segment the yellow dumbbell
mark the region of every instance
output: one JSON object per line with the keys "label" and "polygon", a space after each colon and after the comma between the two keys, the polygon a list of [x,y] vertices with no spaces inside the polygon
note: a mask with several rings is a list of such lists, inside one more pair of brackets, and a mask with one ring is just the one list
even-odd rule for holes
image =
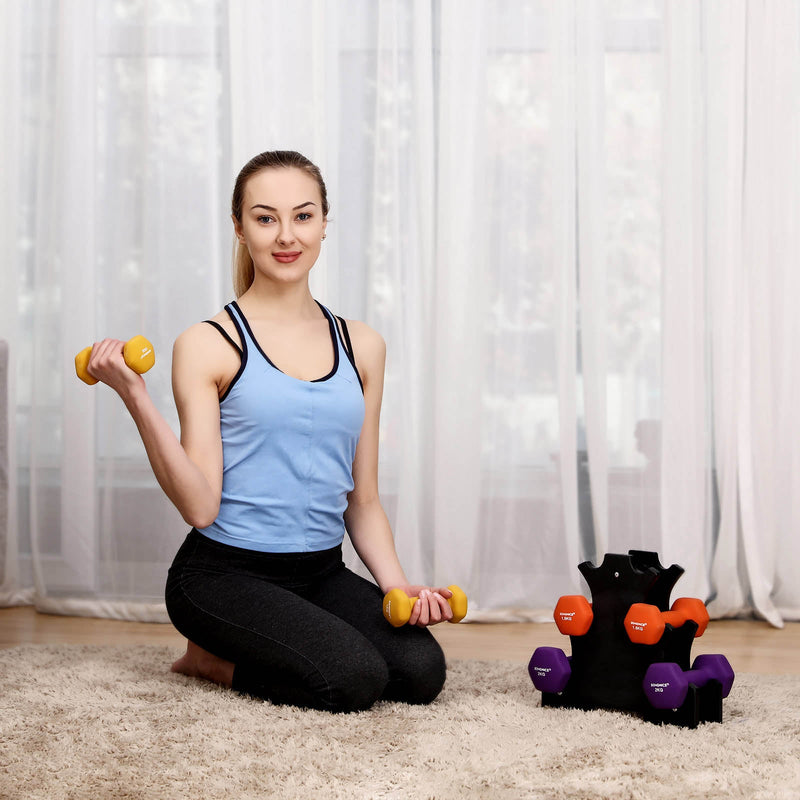
{"label": "yellow dumbbell", "polygon": [[[137,335],[125,343],[123,350],[123,358],[128,367],[140,375],[152,368],[155,362],[154,346],[142,335]],[[87,369],[93,346],[88,346],[75,356],[75,367],[77,376],[88,385],[95,385],[98,381],[89,374]]]}
{"label": "yellow dumbbell", "polygon": [[[396,588],[389,591],[385,596],[383,602],[383,615],[394,627],[400,627],[409,621],[412,609],[418,598],[409,596],[400,589]],[[453,594],[447,601],[451,608],[453,615],[449,622],[458,623],[467,615],[467,595],[455,584],[447,587]]]}

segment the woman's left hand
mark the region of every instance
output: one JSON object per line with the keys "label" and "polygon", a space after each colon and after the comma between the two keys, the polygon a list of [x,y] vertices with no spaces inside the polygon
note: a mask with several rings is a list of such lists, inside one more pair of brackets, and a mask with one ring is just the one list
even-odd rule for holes
{"label": "woman's left hand", "polygon": [[436,588],[425,586],[408,586],[403,589],[411,597],[418,597],[417,602],[413,605],[408,624],[420,627],[427,627],[451,619],[454,614],[447,601],[452,596],[452,592],[446,588]]}

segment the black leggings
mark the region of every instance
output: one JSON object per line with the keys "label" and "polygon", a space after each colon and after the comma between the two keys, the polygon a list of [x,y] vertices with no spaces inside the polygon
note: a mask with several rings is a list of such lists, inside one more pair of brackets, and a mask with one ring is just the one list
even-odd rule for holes
{"label": "black leggings", "polygon": [[345,568],[340,547],[320,552],[283,554],[263,553],[221,544],[192,529],[170,567],[166,588],[166,604],[170,619],[181,634],[210,653],[234,663],[233,689],[277,703],[334,711],[354,711],[368,708],[378,699],[418,703],[430,703],[441,691],[445,678],[445,661],[441,648],[428,630],[410,626],[394,628],[382,617],[380,588]]}

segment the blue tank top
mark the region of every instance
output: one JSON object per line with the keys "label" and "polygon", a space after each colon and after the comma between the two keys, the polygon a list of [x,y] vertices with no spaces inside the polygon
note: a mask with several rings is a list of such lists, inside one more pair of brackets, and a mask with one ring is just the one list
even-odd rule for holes
{"label": "blue tank top", "polygon": [[225,307],[240,337],[241,350],[222,327],[212,322],[241,354],[241,366],[220,401],[220,420],[223,449],[223,475],[221,503],[217,520],[199,532],[216,541],[251,550],[280,553],[317,551],[339,546],[345,534],[344,517],[348,494],[353,488],[352,466],[365,411],[361,380],[354,362],[347,328],[342,319],[344,342],[330,311],[318,303],[329,323],[334,359],[333,367],[327,376],[311,381],[294,378],[279,370],[261,349],[236,301]]}

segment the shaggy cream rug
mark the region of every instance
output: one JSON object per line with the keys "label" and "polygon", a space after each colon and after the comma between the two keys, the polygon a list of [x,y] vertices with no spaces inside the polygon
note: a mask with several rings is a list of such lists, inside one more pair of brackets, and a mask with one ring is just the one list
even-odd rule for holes
{"label": "shaggy cream rug", "polygon": [[0,796],[6,800],[138,798],[192,798],[238,800],[250,798],[345,798],[460,799],[585,798],[699,799],[716,798],[770,799],[800,798],[800,676],[739,675],[724,708],[725,721],[691,730],[655,726],[620,713],[542,709],[524,666],[505,662],[452,662],[444,694],[429,708],[384,703],[357,715],[338,715],[273,706],[168,671],[178,653],[170,647],[29,646],[0,651]]}

